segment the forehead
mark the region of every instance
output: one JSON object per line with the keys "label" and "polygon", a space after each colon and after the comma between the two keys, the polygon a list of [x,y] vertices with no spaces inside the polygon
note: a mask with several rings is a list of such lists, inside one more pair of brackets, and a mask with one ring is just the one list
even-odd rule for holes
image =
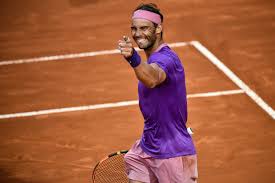
{"label": "forehead", "polygon": [[136,27],[147,26],[154,26],[154,25],[151,21],[144,19],[132,19],[132,26]]}

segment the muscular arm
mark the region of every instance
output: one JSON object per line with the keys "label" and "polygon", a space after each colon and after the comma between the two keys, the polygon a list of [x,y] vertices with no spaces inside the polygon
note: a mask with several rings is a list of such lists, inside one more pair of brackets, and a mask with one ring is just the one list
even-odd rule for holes
{"label": "muscular arm", "polygon": [[149,88],[153,88],[163,82],[166,78],[166,73],[156,64],[155,63],[149,64],[142,62],[140,65],[134,68],[135,73],[138,80],[140,80],[143,84]]}
{"label": "muscular arm", "polygon": [[[137,79],[141,81],[143,84],[149,88],[153,88],[163,82],[166,78],[166,73],[156,64],[155,63],[149,64],[145,62],[141,62],[138,66],[134,67],[134,69]],[[133,54],[133,46],[129,38],[125,36],[124,35],[123,40],[118,41],[119,46],[118,47],[121,52],[121,53],[126,59],[131,57]]]}

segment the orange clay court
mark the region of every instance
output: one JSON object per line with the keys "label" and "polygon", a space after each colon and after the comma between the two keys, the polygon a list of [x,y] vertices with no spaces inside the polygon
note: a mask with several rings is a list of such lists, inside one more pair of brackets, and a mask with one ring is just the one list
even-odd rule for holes
{"label": "orange clay court", "polygon": [[[15,0],[0,2],[0,145],[0,183],[84,183],[90,181],[92,171],[96,163],[107,154],[118,150],[129,149],[142,132],[143,120],[137,104],[137,81],[133,71],[116,50],[118,40],[124,35],[130,35],[130,14],[140,1],[112,0],[51,0],[43,1],[29,0],[23,1]],[[200,183],[275,183],[275,122],[274,118],[275,98],[275,46],[275,2],[270,0],[246,0],[218,1],[164,0],[162,1],[145,1],[157,3],[164,15],[164,38],[167,43],[177,43],[171,45],[179,55],[185,68],[188,99],[188,124],[194,131],[193,137],[198,153]]]}

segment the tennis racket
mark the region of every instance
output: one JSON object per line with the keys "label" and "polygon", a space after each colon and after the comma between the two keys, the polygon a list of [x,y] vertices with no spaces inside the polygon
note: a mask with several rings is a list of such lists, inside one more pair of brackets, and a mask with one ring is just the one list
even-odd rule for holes
{"label": "tennis racket", "polygon": [[92,183],[128,183],[128,179],[126,173],[124,161],[124,155],[129,151],[127,150],[123,150],[111,154],[107,156],[98,163],[96,165],[93,170],[92,175]]}

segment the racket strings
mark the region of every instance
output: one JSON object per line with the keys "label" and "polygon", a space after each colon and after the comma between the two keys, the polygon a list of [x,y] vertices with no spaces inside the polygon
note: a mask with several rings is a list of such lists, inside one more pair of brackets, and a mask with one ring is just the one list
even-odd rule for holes
{"label": "racket strings", "polygon": [[100,163],[99,163],[97,167],[95,167],[93,178],[93,182],[96,183],[128,183],[128,179],[125,170],[126,172],[124,161],[124,154],[120,154],[108,158]]}

